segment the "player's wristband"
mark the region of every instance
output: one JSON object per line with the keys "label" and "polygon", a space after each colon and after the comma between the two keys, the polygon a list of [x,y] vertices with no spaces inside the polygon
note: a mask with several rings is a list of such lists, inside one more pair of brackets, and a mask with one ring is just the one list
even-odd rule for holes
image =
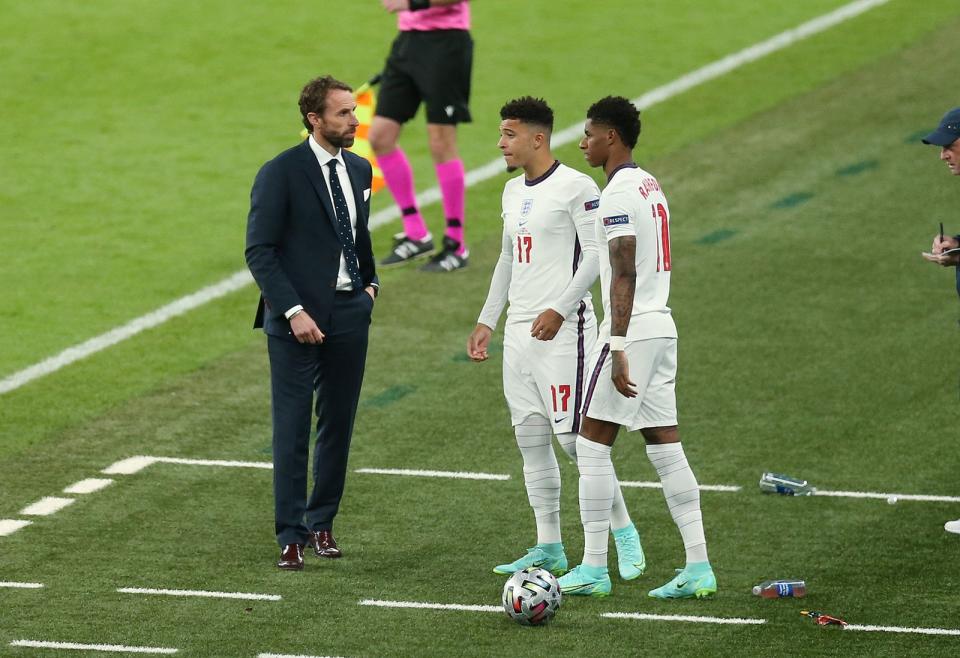
{"label": "player's wristband", "polygon": [[409,0],[409,11],[417,11],[427,9],[431,7],[430,0]]}
{"label": "player's wristband", "polygon": [[610,351],[625,351],[625,336],[611,336],[609,341]]}

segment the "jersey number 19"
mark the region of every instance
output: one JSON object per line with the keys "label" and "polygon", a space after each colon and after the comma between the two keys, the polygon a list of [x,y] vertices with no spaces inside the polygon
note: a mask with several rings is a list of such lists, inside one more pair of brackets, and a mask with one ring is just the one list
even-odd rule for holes
{"label": "jersey number 19", "polygon": [[653,219],[658,233],[657,250],[658,248],[657,261],[657,272],[671,270],[670,240],[669,235],[669,224],[667,210],[663,205],[659,203],[651,207],[653,214]]}

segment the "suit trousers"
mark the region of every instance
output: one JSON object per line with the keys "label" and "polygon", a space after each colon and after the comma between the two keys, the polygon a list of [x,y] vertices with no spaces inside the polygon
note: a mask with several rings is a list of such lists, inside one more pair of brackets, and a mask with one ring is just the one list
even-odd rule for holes
{"label": "suit trousers", "polygon": [[[322,344],[300,344],[293,336],[283,337],[268,335],[268,351],[270,363],[276,536],[279,544],[306,543],[308,531],[331,529],[343,495],[350,442],[363,378],[373,302],[367,292],[336,293],[333,309]],[[313,487],[307,497],[307,469],[312,413],[315,409],[317,418],[316,439],[313,451]]]}

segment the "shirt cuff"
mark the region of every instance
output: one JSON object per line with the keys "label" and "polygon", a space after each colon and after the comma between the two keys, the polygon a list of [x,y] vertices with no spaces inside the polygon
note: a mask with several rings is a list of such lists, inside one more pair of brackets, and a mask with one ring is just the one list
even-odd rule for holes
{"label": "shirt cuff", "polygon": [[379,296],[380,289],[380,285],[377,283],[372,282],[368,285],[374,289],[374,296],[375,298]]}
{"label": "shirt cuff", "polygon": [[287,320],[290,320],[293,316],[299,312],[304,310],[302,305],[297,305],[292,307],[288,310],[284,314]]}

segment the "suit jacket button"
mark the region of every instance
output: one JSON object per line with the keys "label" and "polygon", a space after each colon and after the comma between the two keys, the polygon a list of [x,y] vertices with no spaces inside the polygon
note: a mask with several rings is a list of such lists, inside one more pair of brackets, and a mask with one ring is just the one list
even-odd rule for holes
{"label": "suit jacket button", "polygon": [[328,285],[332,288],[335,288],[336,286],[336,282],[333,282]]}

